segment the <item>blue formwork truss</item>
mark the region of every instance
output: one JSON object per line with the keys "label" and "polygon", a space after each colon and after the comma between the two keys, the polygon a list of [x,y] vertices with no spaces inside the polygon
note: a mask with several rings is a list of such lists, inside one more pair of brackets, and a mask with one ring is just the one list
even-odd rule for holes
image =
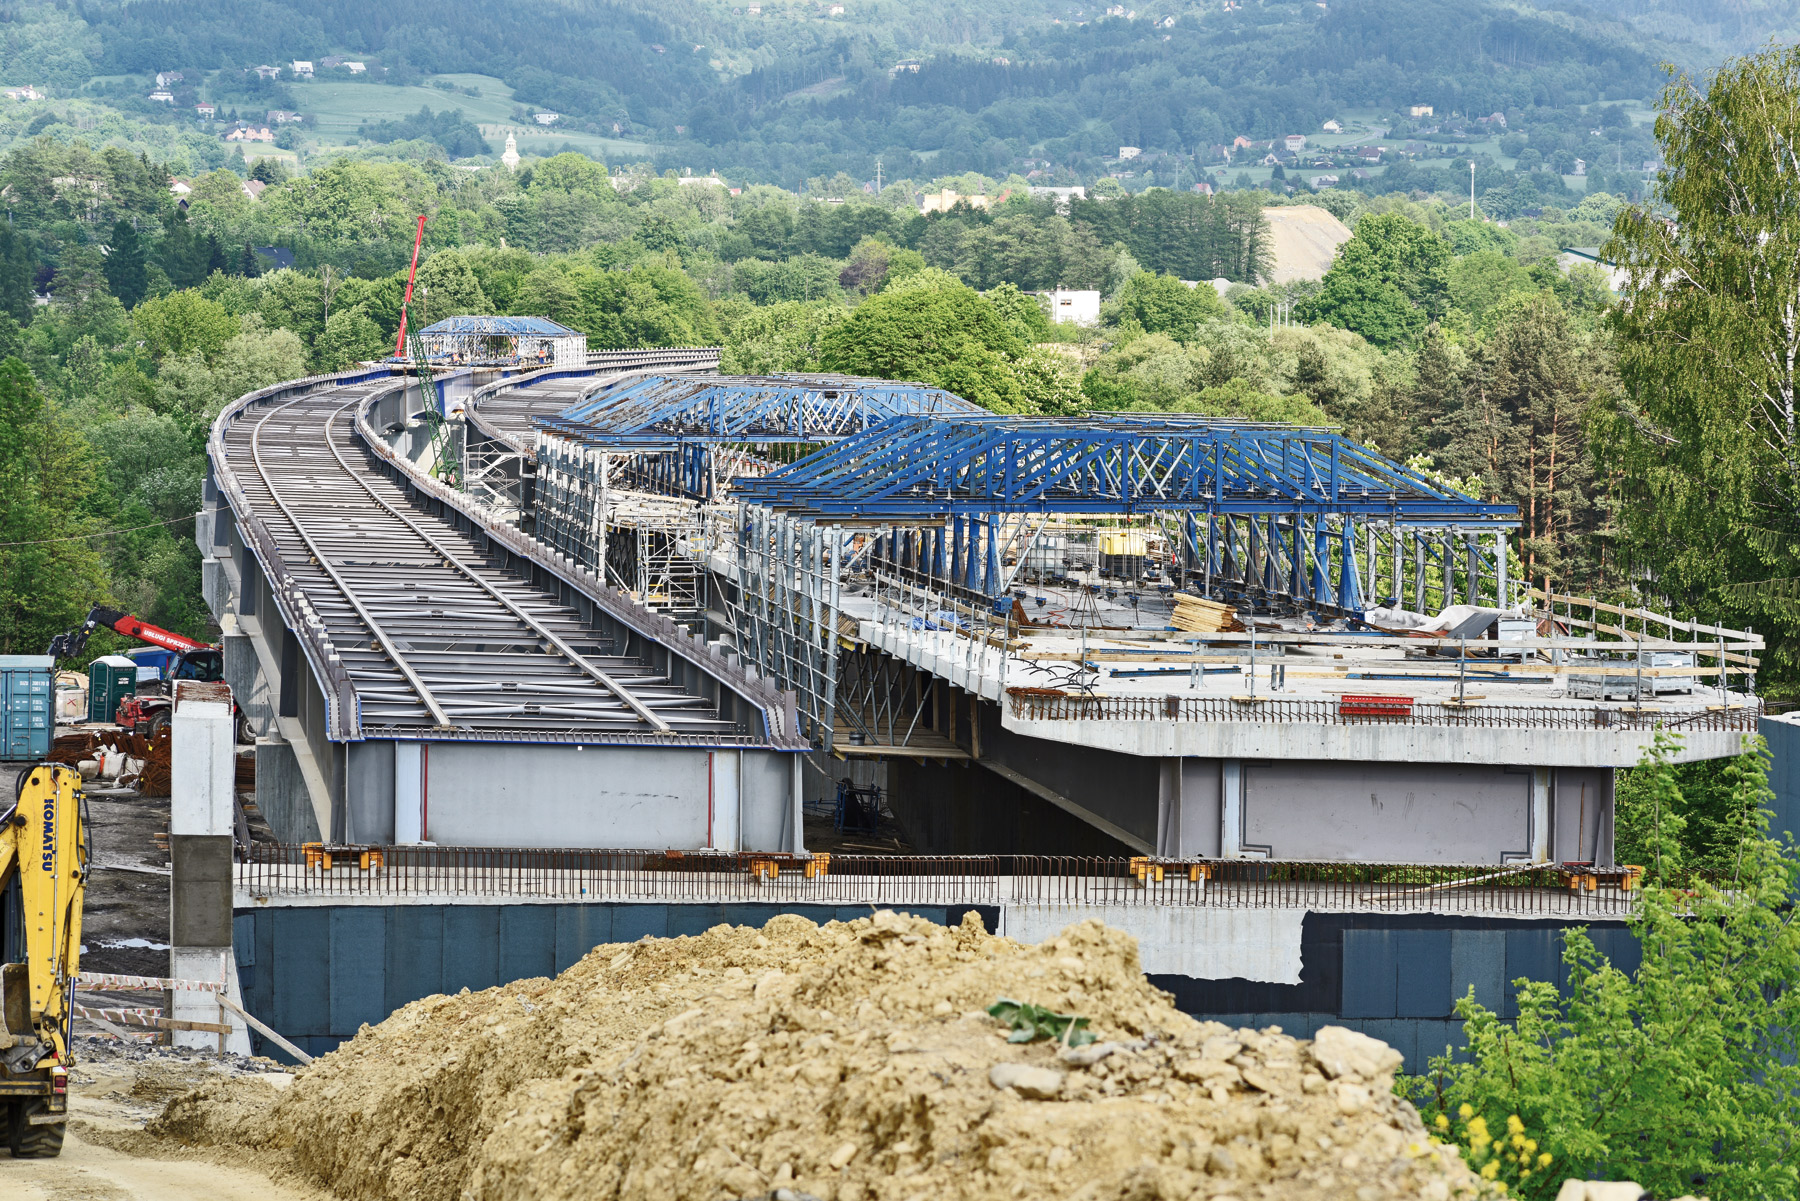
{"label": "blue formwork truss", "polygon": [[1519,525],[1516,506],[1482,503],[1329,431],[1159,415],[1051,419],[988,415],[950,418],[909,416],[889,419],[771,474],[737,485],[741,499],[803,517],[894,522],[1001,513],[1131,514],[1176,511],[1243,516],[1269,515],[1355,517],[1406,526],[1505,529]]}
{"label": "blue formwork truss", "polygon": [[898,416],[959,416],[980,414],[985,410],[951,393],[925,385],[835,376],[710,377],[655,375],[629,379],[586,398],[556,416],[536,419],[539,429],[626,454],[666,448],[677,442],[764,444],[828,442],[859,433],[873,424]]}

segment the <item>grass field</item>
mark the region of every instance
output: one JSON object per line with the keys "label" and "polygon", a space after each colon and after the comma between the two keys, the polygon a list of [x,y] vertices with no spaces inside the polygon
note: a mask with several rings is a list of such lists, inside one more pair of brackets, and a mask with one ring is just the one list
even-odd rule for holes
{"label": "grass field", "polygon": [[365,121],[396,120],[415,113],[423,106],[438,112],[457,109],[480,128],[498,154],[509,131],[516,135],[521,155],[553,153],[567,143],[592,156],[649,154],[651,147],[647,143],[515,123],[512,90],[496,77],[472,74],[454,74],[435,77],[460,88],[473,88],[481,94],[475,96],[429,86],[396,87],[373,83],[334,79],[293,86],[299,110],[316,118],[315,136],[324,145],[344,145],[352,139]]}

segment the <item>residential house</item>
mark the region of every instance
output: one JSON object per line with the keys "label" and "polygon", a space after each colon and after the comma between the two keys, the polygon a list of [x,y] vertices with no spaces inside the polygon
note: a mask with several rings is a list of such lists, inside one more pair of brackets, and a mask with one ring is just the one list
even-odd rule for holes
{"label": "residential house", "polygon": [[202,102],[195,105],[195,111],[198,119],[211,121],[216,115],[216,106],[209,102]]}
{"label": "residential house", "polygon": [[844,15],[845,9],[843,4],[832,4],[827,9],[827,16],[840,16]]}
{"label": "residential house", "polygon": [[755,16],[760,16],[763,10],[761,5],[755,4],[747,6],[746,11],[748,15]]}
{"label": "residential house", "polygon": [[41,100],[46,98],[45,94],[31,85],[20,87],[4,89],[4,95],[6,99],[20,101]]}
{"label": "residential house", "polygon": [[302,79],[312,79],[314,75],[314,66],[312,62],[307,60],[292,60],[291,67],[295,76]]}
{"label": "residential house", "polygon": [[254,71],[261,79],[270,80],[278,79],[281,73],[281,68],[265,64],[254,67]]}
{"label": "residential house", "polygon": [[223,136],[223,140],[230,142],[257,143],[273,143],[274,135],[267,126],[254,126],[241,122]]}
{"label": "residential house", "polygon": [[1120,161],[1128,161],[1140,157],[1142,153],[1141,147],[1131,146],[1119,146],[1118,157]]}
{"label": "residential house", "polygon": [[258,200],[263,192],[268,186],[264,181],[251,179],[243,182],[240,189],[246,197],[253,201]]}
{"label": "residential house", "polygon": [[1264,156],[1259,162],[1261,166],[1273,167],[1280,164],[1282,160],[1278,155],[1271,151]]}
{"label": "residential house", "polygon": [[1231,154],[1231,147],[1221,144],[1215,144],[1208,147],[1206,154],[1206,159],[1229,162]]}
{"label": "residential house", "polygon": [[1101,294],[1098,290],[1073,290],[1058,288],[1051,292],[1040,294],[1047,298],[1050,319],[1054,322],[1065,322],[1085,326],[1099,325]]}
{"label": "residential house", "polygon": [[289,110],[266,110],[266,119],[269,124],[274,125],[300,123],[303,116],[297,112]]}
{"label": "residential house", "polygon": [[1574,161],[1572,174],[1576,176],[1585,176],[1587,172],[1587,164],[1585,160],[1577,158]]}
{"label": "residential house", "polygon": [[1354,154],[1359,160],[1369,163],[1379,163],[1383,153],[1383,148],[1371,145],[1356,148]]}
{"label": "residential house", "polygon": [[191,194],[193,189],[189,181],[178,178],[172,178],[169,185],[169,192],[180,200]]}
{"label": "residential house", "polygon": [[677,183],[681,186],[703,186],[724,188],[728,185],[714,173],[703,176],[685,175],[678,178]]}
{"label": "residential house", "polygon": [[1297,153],[1306,146],[1306,135],[1296,134],[1289,134],[1283,140],[1284,147],[1290,152]]}
{"label": "residential house", "polygon": [[890,76],[905,72],[915,74],[919,72],[921,64],[919,60],[903,60],[890,67]]}
{"label": "residential house", "polygon": [[1214,194],[1214,189],[1212,183],[1205,181],[1201,181],[1192,185],[1192,191],[1199,194],[1210,196]]}
{"label": "residential house", "polygon": [[317,62],[318,67],[322,69],[332,69],[342,66],[346,61],[343,56],[328,56],[321,59]]}
{"label": "residential house", "polygon": [[1335,187],[1340,181],[1339,175],[1331,174],[1321,174],[1312,178],[1309,185],[1315,190],[1322,190]]}
{"label": "residential house", "polygon": [[361,74],[366,72],[367,68],[366,63],[361,61],[347,60],[342,64],[342,68],[353,74]]}
{"label": "residential house", "polygon": [[173,94],[165,89],[159,88],[150,92],[147,98],[154,102],[173,104],[174,100]]}
{"label": "residential house", "polygon": [[1428,117],[1434,116],[1434,106],[1427,104],[1423,105],[1411,105],[1408,110],[1408,115],[1413,118]]}
{"label": "residential house", "polygon": [[1479,123],[1504,129],[1508,127],[1505,115],[1497,111],[1485,117],[1478,118]]}
{"label": "residential house", "polygon": [[1176,17],[1172,16],[1168,16],[1154,23],[1154,27],[1167,29],[1175,27],[1176,22]]}
{"label": "residential house", "polygon": [[1322,129],[1324,132],[1336,134],[1342,132],[1342,126],[1336,120],[1332,119],[1324,122]]}
{"label": "residential house", "polygon": [[1356,168],[1351,173],[1351,177],[1354,181],[1363,182],[1373,178],[1373,173],[1363,168]]}
{"label": "residential house", "polygon": [[554,124],[560,118],[560,114],[553,112],[539,112],[534,114],[534,119],[538,125],[547,126]]}
{"label": "residential house", "polygon": [[1251,148],[1255,146],[1254,142],[1246,137],[1240,135],[1235,138],[1232,144],[1232,149],[1235,150]]}
{"label": "residential house", "polygon": [[1618,265],[1601,257],[1598,247],[1563,247],[1558,255],[1558,268],[1566,274],[1574,265],[1583,264],[1598,267],[1606,276],[1609,288],[1616,293],[1623,292],[1628,281],[1628,273]]}
{"label": "residential house", "polygon": [[159,88],[165,88],[184,79],[184,73],[177,71],[159,72],[155,77],[155,85]]}

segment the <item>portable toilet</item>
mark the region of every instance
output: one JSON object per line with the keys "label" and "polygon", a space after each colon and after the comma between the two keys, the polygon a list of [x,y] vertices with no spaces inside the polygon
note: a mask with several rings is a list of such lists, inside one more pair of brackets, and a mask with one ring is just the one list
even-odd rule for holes
{"label": "portable toilet", "polygon": [[0,740],[0,760],[41,760],[49,754],[54,728],[52,679],[55,660],[46,655],[0,655]]}
{"label": "portable toilet", "polygon": [[122,699],[135,694],[138,664],[122,655],[108,655],[92,661],[89,670],[89,691],[88,722],[114,722],[117,707]]}

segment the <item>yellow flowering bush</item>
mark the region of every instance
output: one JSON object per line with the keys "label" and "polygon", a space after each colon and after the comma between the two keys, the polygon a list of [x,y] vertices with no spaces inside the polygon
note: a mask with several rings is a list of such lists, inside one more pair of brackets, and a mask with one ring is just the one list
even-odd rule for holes
{"label": "yellow flowering bush", "polygon": [[1458,1147],[1467,1163],[1500,1194],[1527,1197],[1539,1194],[1549,1184],[1559,1183],[1549,1171],[1554,1158],[1548,1151],[1540,1151],[1538,1141],[1528,1136],[1525,1124],[1517,1114],[1508,1114],[1503,1124],[1506,1132],[1496,1137],[1486,1118],[1465,1102],[1456,1110],[1456,1118],[1441,1112],[1434,1118],[1435,1140],[1451,1142]]}

